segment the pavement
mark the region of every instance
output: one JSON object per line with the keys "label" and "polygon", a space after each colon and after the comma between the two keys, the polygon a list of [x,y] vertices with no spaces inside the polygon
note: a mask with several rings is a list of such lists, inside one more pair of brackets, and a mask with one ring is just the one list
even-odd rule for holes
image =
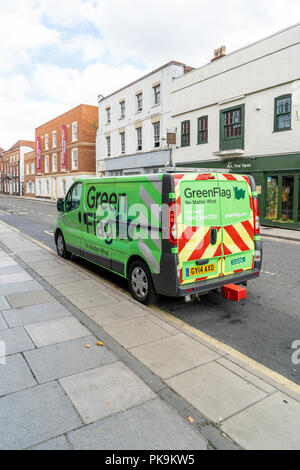
{"label": "pavement", "polygon": [[75,262],[62,260],[52,253],[0,222],[0,449],[79,449],[130,450],[278,449],[300,450],[300,387],[277,374],[270,375],[264,367],[248,361],[229,347],[219,342],[211,343],[205,335],[198,335],[181,322],[141,305],[103,279],[98,278]]}
{"label": "pavement", "polygon": [[266,238],[272,238],[300,242],[300,230],[279,229],[279,228],[263,226],[261,228],[261,235]]}

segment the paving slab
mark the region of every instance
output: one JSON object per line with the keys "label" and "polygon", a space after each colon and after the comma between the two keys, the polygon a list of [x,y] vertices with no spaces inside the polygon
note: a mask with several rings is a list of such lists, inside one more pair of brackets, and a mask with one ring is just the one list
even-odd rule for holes
{"label": "paving slab", "polygon": [[55,302],[55,298],[51,295],[44,289],[40,289],[40,290],[29,292],[13,294],[6,296],[7,299],[13,308],[21,308],[34,305],[47,304],[52,303],[50,302]]}
{"label": "paving slab", "polygon": [[90,292],[72,295],[66,295],[66,298],[71,302],[78,308],[82,310],[91,307],[113,304],[115,304],[119,301],[109,294],[99,291],[101,292],[96,292],[90,293]]}
{"label": "paving slab", "polygon": [[19,266],[12,258],[8,257],[6,258],[0,259],[0,269],[2,269],[7,267],[16,266],[18,267]]}
{"label": "paving slab", "polygon": [[126,348],[130,349],[143,344],[150,343],[154,342],[163,338],[170,336],[170,333],[164,329],[158,326],[146,317],[142,317],[124,322],[117,323],[105,326],[104,330]]}
{"label": "paving slab", "polygon": [[265,393],[215,362],[213,362],[196,368],[192,370],[167,380],[168,385],[175,391],[184,398],[209,419],[217,423],[238,412],[267,396]]}
{"label": "paving slab", "polygon": [[5,310],[11,308],[9,304],[4,296],[0,296],[0,310]]}
{"label": "paving slab", "polygon": [[77,273],[77,271],[74,275],[74,273],[67,273],[52,275],[43,275],[42,277],[50,284],[54,286],[69,282],[73,282],[80,281],[88,279],[88,277],[81,273]]}
{"label": "paving slab", "polygon": [[262,390],[268,394],[272,394],[276,392],[277,390],[273,387],[267,383],[260,379],[243,368],[234,363],[226,358],[222,358],[217,361],[217,362],[221,364],[221,365],[235,373],[239,376],[243,378],[248,382],[251,383]]}
{"label": "paving slab", "polygon": [[8,326],[3,317],[1,313],[0,314],[0,330],[3,330],[8,328]]}
{"label": "paving slab", "polygon": [[280,393],[271,396],[230,418],[222,425],[222,429],[232,438],[236,440],[243,448],[251,450],[300,450],[300,403]]}
{"label": "paving slab", "polygon": [[40,250],[35,250],[33,251],[21,253],[23,252],[19,252],[17,256],[26,262],[33,261],[31,262],[40,261],[51,260],[55,259],[55,255],[54,255],[49,252],[44,252]]}
{"label": "paving slab", "polygon": [[36,281],[30,280],[32,281],[29,281],[5,284],[0,285],[0,295],[7,295],[14,294],[22,292],[30,292],[38,290],[43,288]]}
{"label": "paving slab", "polygon": [[38,451],[64,451],[71,450],[69,445],[65,437],[66,436],[61,436],[54,439],[48,440],[48,441],[33,447],[29,449],[31,450]]}
{"label": "paving slab", "polygon": [[148,344],[135,348],[130,351],[134,356],[144,364],[153,372],[160,377],[164,379],[168,378],[214,360],[220,357],[218,354],[185,336],[181,334],[182,335],[173,336],[163,339],[154,343]]}
{"label": "paving slab", "polygon": [[128,301],[124,301],[116,304],[95,307],[84,309],[83,308],[83,312],[95,321],[98,325],[105,326],[114,323],[120,322],[131,319],[143,316],[147,313],[146,311],[134,304]]}
{"label": "paving slab", "polygon": [[[0,331],[0,341],[4,342],[5,346],[5,352],[6,356],[15,354],[30,350],[35,349],[35,347],[31,340],[24,329],[25,328],[14,328],[12,329],[5,329]],[[3,357],[4,355],[0,347],[0,357]]]}
{"label": "paving slab", "polygon": [[[97,339],[91,335],[83,338],[54,345],[38,349],[24,354],[26,359],[39,383],[44,383],[56,380],[68,376],[74,375],[81,372],[118,361],[106,347],[101,347],[97,346]],[[86,345],[90,345],[90,349],[86,349]]]}
{"label": "paving slab", "polygon": [[24,359],[21,354],[15,354],[17,355],[10,356],[6,358],[6,365],[0,365],[0,397],[5,395],[19,391],[24,389],[32,387],[37,384],[37,383]]}
{"label": "paving slab", "polygon": [[29,281],[33,279],[25,272],[21,273],[11,274],[4,275],[0,275],[0,285],[3,284],[15,283],[20,282]]}
{"label": "paving slab", "polygon": [[48,261],[46,261],[42,263],[44,267],[36,268],[32,263],[28,262],[28,263],[32,269],[38,273],[39,275],[43,276],[48,275],[46,276],[55,275],[56,273],[63,274],[73,274],[77,271],[67,265],[63,265],[58,263],[52,263],[51,261],[49,262],[53,264],[50,268],[48,265]]}
{"label": "paving slab", "polygon": [[90,334],[88,330],[76,319],[72,317],[65,318],[39,323],[28,325],[24,327],[37,347],[42,347],[67,341],[83,337],[89,336]]}
{"label": "paving slab", "polygon": [[107,290],[107,287],[97,281],[95,281],[91,279],[92,280],[86,280],[68,283],[65,283],[58,286],[56,288],[61,294],[65,296],[66,295],[78,294],[87,292],[91,292],[93,293],[99,291]]}
{"label": "paving slab", "polygon": [[196,432],[180,417],[159,399],[155,399],[116,415],[68,434],[68,438],[75,450],[109,450],[113,449],[126,450],[207,450],[207,445],[203,438]]}
{"label": "paving slab", "polygon": [[153,399],[155,395],[150,388],[143,383],[131,370],[122,363],[118,362],[98,368],[69,377],[61,379],[60,383],[86,424],[90,424],[95,421],[119,412],[123,409],[127,409],[144,402]]}
{"label": "paving slab", "polygon": [[41,322],[53,320],[66,317],[71,316],[67,309],[58,302],[54,301],[56,302],[30,306],[19,309],[12,309],[3,311],[3,316],[10,328],[20,326],[28,325]]}
{"label": "paving slab", "polygon": [[4,266],[1,266],[1,263],[0,266],[0,275],[5,275],[26,272],[17,264],[12,264]]}
{"label": "paving slab", "polygon": [[0,398],[0,449],[13,450],[19,450],[28,448],[77,428],[82,425],[81,421],[71,404],[57,383],[50,383],[52,384],[41,385]]}

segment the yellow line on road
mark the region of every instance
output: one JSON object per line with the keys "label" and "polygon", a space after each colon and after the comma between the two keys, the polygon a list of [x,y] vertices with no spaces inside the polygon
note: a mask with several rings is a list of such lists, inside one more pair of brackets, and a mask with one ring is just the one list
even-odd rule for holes
{"label": "yellow line on road", "polygon": [[56,252],[57,251],[53,250],[43,243],[26,234],[25,234],[18,229],[6,223],[1,220],[0,223],[6,226],[10,229],[16,232],[22,234],[23,237],[26,238],[31,241],[50,252],[56,254]]}
{"label": "yellow line on road", "polygon": [[300,386],[274,371],[259,363],[229,346],[221,342],[201,331],[191,326],[182,320],[177,318],[172,315],[165,312],[156,306],[150,306],[150,310],[151,309],[170,322],[172,322],[193,334],[197,336],[211,345],[238,359],[247,365],[251,367],[271,379],[295,393],[300,394]]}

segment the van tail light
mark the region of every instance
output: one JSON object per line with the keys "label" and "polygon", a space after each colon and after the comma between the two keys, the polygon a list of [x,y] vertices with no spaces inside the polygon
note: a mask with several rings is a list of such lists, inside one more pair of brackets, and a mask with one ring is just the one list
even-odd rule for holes
{"label": "van tail light", "polygon": [[170,203],[169,206],[169,240],[170,244],[175,245],[177,245],[178,242],[177,237],[176,215],[175,209],[175,205],[174,203]]}
{"label": "van tail light", "polygon": [[256,198],[253,198],[254,217],[254,233],[255,235],[259,235],[260,233],[260,224],[259,211],[258,198],[254,197]]}

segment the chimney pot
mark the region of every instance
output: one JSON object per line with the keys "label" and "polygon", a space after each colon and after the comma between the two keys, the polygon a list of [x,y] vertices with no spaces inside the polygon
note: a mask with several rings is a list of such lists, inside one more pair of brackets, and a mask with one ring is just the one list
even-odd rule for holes
{"label": "chimney pot", "polygon": [[225,56],[226,56],[226,46],[224,45],[214,50],[214,58],[210,61],[213,62]]}

